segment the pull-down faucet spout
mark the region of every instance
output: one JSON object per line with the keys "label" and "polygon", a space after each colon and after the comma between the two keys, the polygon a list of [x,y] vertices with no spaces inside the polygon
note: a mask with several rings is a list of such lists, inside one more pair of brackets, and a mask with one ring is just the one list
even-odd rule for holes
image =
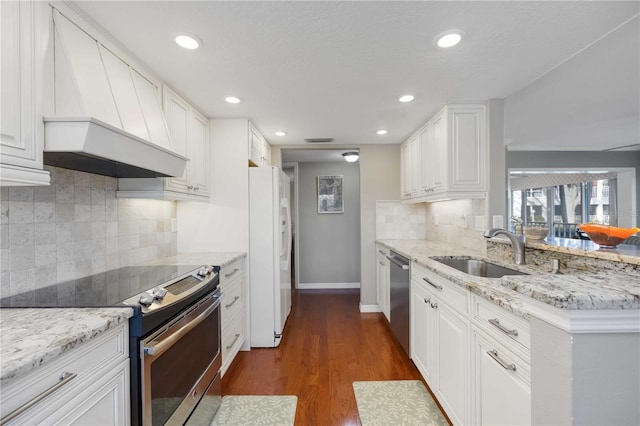
{"label": "pull-down faucet spout", "polygon": [[504,235],[508,237],[513,247],[513,259],[515,264],[520,265],[525,264],[525,248],[524,241],[522,236],[518,236],[504,229],[500,228],[493,228],[488,230],[484,234],[484,238],[490,238],[495,237],[499,235]]}

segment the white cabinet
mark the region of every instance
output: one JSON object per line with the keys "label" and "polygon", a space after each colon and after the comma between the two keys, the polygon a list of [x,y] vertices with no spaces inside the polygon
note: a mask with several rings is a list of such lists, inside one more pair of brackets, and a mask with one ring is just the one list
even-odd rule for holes
{"label": "white cabinet", "polygon": [[249,164],[252,166],[267,166],[271,164],[271,149],[269,144],[255,127],[250,123],[249,148]]}
{"label": "white cabinet", "polygon": [[531,390],[529,364],[497,341],[491,338],[476,327],[473,327],[473,344],[474,374],[475,387],[474,392],[476,424],[489,425],[531,425]]}
{"label": "white cabinet", "polygon": [[61,374],[66,374],[66,381],[51,393],[5,424],[103,424],[126,425],[130,423],[128,336],[127,324],[124,324],[86,343],[80,345],[47,364],[36,368],[26,375],[2,385],[1,413],[5,416],[23,406],[47,390],[61,383]]}
{"label": "white cabinet", "polygon": [[42,106],[44,67],[44,58],[49,34],[45,24],[48,10],[47,4],[34,1],[1,1],[0,6],[1,79],[0,86],[0,185],[5,186],[34,185],[49,185],[50,179],[49,172],[43,171],[43,135]]}
{"label": "white cabinet", "polygon": [[522,425],[531,424],[530,333],[530,326],[528,322],[483,299],[474,296],[473,301],[472,343],[473,377],[473,417],[475,423],[489,425]]}
{"label": "white cabinet", "polygon": [[121,198],[148,198],[180,200],[207,201],[210,197],[210,189],[209,180],[210,174],[209,135],[209,121],[183,98],[166,85],[163,85],[163,107],[172,144],[175,152],[190,159],[182,176],[168,178],[146,179],[120,179],[117,196]]}
{"label": "white cabinet", "polygon": [[416,365],[450,419],[455,424],[468,424],[470,394],[469,353],[469,341],[470,325],[465,307],[469,296],[467,291],[446,281],[416,264],[412,263],[412,319],[411,323],[412,347],[411,353]]}
{"label": "white cabinet", "polygon": [[486,122],[484,105],[447,105],[440,110],[415,133],[403,143],[401,159],[402,179],[402,199],[412,202],[436,201],[450,199],[473,198],[484,198],[486,194]]}
{"label": "white cabinet", "polygon": [[386,256],[389,255],[389,250],[380,245],[376,245],[376,272],[377,294],[377,302],[380,309],[383,313],[388,321],[390,321],[390,265]]}
{"label": "white cabinet", "polygon": [[245,259],[241,258],[228,265],[224,266],[220,272],[220,287],[222,292],[221,305],[222,351],[222,375],[224,375],[244,343],[246,338],[245,328],[246,324],[245,318],[246,306]]}

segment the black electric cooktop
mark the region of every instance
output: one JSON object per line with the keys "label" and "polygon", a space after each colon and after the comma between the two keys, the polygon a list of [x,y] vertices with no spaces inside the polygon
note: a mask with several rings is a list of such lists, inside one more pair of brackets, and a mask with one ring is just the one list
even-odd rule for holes
{"label": "black electric cooktop", "polygon": [[133,266],[116,269],[97,274],[64,282],[27,292],[0,299],[0,307],[9,308],[78,307],[108,307],[119,306],[124,300],[160,285],[164,284],[198,269],[201,265],[176,265],[164,266]]}

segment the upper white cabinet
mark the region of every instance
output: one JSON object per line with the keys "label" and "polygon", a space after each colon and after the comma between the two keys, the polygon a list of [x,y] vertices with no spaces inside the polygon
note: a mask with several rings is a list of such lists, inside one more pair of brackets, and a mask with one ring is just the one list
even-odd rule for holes
{"label": "upper white cabinet", "polygon": [[484,105],[447,105],[440,110],[423,126],[419,130],[403,143],[401,154],[402,184],[402,199],[412,202],[434,201],[450,199],[471,198],[484,198],[486,194],[486,122]]}
{"label": "upper white cabinet", "polygon": [[43,146],[42,99],[44,72],[44,59],[49,35],[46,23],[48,8],[45,3],[33,1],[1,1],[0,6],[1,55],[0,116],[0,185],[5,186],[34,185],[49,185],[50,179],[49,172],[43,171]]}
{"label": "upper white cabinet", "polygon": [[249,148],[249,166],[266,166],[271,164],[271,149],[269,144],[255,127],[250,123]]}
{"label": "upper white cabinet", "polygon": [[120,179],[117,196],[121,198],[154,198],[159,199],[204,201],[209,199],[210,195],[209,121],[183,98],[170,88],[164,84],[163,89],[163,108],[174,151],[190,159],[182,176],[169,178],[141,179]]}

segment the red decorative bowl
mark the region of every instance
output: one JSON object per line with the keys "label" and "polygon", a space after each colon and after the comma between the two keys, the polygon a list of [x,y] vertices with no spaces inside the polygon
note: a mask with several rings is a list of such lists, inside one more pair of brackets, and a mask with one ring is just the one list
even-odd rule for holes
{"label": "red decorative bowl", "polygon": [[594,224],[581,224],[577,226],[588,235],[591,240],[600,246],[606,248],[614,248],[627,238],[636,233],[640,232],[640,228],[623,228],[606,225]]}

